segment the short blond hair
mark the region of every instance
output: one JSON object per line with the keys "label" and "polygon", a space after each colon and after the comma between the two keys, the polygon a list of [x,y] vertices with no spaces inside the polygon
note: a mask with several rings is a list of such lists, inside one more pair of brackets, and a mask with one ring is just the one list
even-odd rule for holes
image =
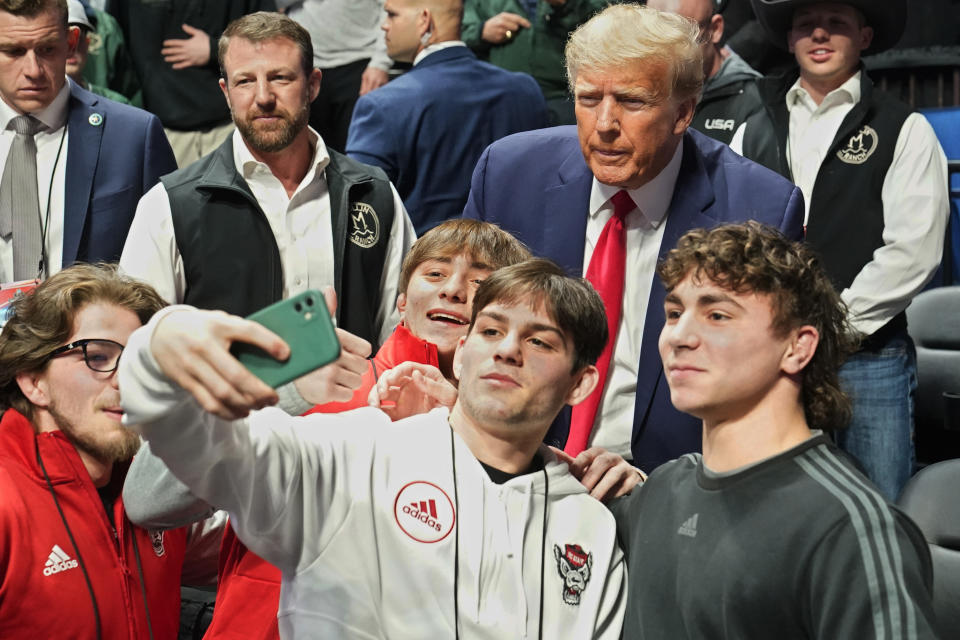
{"label": "short blond hair", "polygon": [[704,81],[702,53],[698,43],[699,27],[695,22],[679,15],[632,4],[612,5],[596,15],[571,34],[565,49],[566,65],[569,86],[572,93],[580,68],[598,70],[619,68],[634,62],[662,62],[667,64],[670,96],[680,101],[698,97]]}

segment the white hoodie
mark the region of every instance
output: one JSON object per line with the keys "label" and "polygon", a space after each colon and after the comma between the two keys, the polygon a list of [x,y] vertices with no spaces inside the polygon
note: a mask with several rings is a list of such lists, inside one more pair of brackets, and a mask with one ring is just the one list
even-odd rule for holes
{"label": "white hoodie", "polygon": [[[494,484],[464,442],[449,427],[446,409],[393,423],[381,411],[369,408],[336,415],[290,416],[277,409],[264,409],[232,424],[202,410],[190,396],[162,375],[148,347],[156,319],[130,337],[119,371],[126,425],[137,425],[155,452],[197,496],[227,511],[239,538],[254,552],[283,570],[283,579],[278,616],[282,638],[453,638],[456,617],[462,638],[538,638],[542,594],[543,638],[619,638],[626,597],[625,567],[611,514],[544,447],[545,470],[514,478],[501,485]],[[544,491],[548,483],[547,531],[543,531]],[[460,612],[453,612],[455,588]]]}

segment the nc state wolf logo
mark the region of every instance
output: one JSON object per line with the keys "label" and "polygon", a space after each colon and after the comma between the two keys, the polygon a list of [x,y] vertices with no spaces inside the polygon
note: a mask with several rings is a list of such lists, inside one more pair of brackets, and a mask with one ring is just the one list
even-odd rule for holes
{"label": "nc state wolf logo", "polygon": [[554,552],[559,573],[564,582],[563,601],[568,605],[579,605],[582,593],[586,587],[591,576],[592,562],[592,553],[585,552],[579,544],[565,544],[564,551],[555,543]]}

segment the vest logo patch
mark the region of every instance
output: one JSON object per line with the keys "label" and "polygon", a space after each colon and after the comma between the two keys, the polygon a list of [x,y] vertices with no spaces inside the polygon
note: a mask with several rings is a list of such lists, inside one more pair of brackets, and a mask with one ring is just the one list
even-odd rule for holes
{"label": "vest logo patch", "polygon": [[565,544],[562,550],[559,545],[554,544],[554,555],[557,562],[558,571],[564,583],[563,588],[563,599],[564,603],[575,606],[580,604],[581,596],[591,578],[592,562],[592,552],[587,552],[578,544]]}
{"label": "vest logo patch", "polygon": [[368,204],[360,202],[354,202],[351,207],[350,220],[351,222],[350,241],[361,248],[369,248],[375,245],[380,238],[379,220],[373,207]]}
{"label": "vest logo patch", "polygon": [[734,131],[735,119],[712,118],[705,121],[704,126],[706,130],[723,130]]}
{"label": "vest logo patch", "polygon": [[456,519],[456,515],[453,503],[445,491],[433,483],[425,481],[415,481],[407,484],[397,493],[394,506],[395,519],[400,529],[410,538],[420,543],[436,543],[447,537],[453,529]]}
{"label": "vest logo patch", "polygon": [[878,133],[871,127],[866,125],[856,134],[851,137],[844,148],[838,150],[837,155],[839,159],[849,164],[863,164],[874,152],[878,145]]}
{"label": "vest logo patch", "polygon": [[164,540],[164,532],[157,530],[149,532],[152,546],[154,552],[157,557],[161,557],[165,555]]}

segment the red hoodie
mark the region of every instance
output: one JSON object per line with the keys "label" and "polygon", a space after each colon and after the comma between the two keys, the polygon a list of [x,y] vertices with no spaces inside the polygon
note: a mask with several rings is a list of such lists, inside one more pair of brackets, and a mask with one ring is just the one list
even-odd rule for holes
{"label": "red hoodie", "polygon": [[[146,602],[154,640],[174,640],[178,634],[180,610],[180,578],[186,543],[186,529],[152,533],[133,524],[127,519],[119,493],[127,465],[115,465],[110,484],[117,496],[112,505],[114,528],[91,478],[73,444],[60,431],[37,433],[26,417],[11,408],[0,419],[0,636],[3,640],[61,638],[80,640],[97,638],[94,600],[104,640],[142,640],[149,637]],[[56,496],[56,503],[38,461],[39,454]],[[88,589],[84,568],[91,584]]]}
{"label": "red hoodie", "polygon": [[[220,550],[218,587],[213,620],[203,640],[222,640],[279,639],[277,620],[281,575],[280,571],[249,550],[236,536],[232,528],[227,526]],[[370,389],[374,386],[380,373],[403,362],[412,361],[439,367],[437,345],[418,339],[401,323],[373,358],[360,386],[349,401],[315,406],[305,413],[334,413],[365,406]]]}

